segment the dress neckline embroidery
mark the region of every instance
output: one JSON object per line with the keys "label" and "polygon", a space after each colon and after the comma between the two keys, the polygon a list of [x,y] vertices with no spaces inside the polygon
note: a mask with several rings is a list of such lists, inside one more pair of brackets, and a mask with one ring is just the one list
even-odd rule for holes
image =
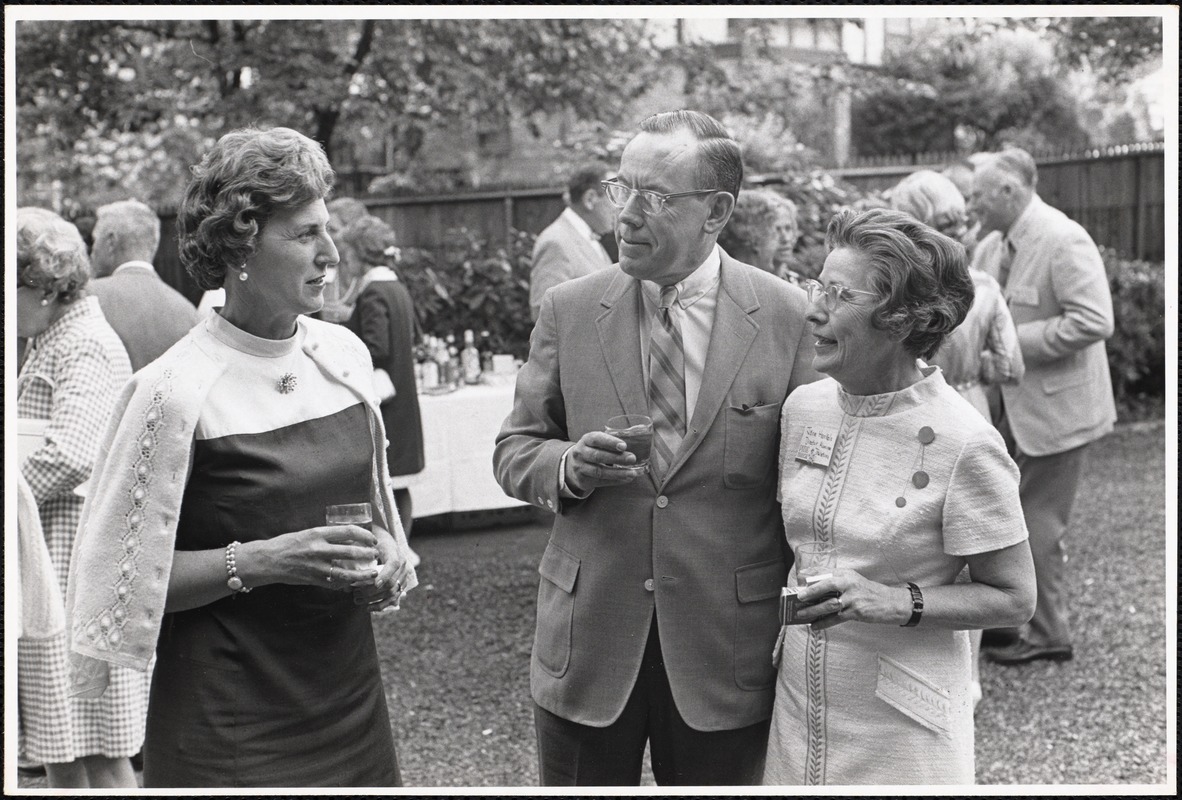
{"label": "dress neckline embroidery", "polygon": [[921,362],[922,379],[913,384],[898,391],[872,395],[856,395],[848,393],[838,385],[837,390],[837,397],[840,408],[846,414],[856,417],[882,417],[908,411],[927,404],[936,398],[945,382],[940,367],[926,365]]}

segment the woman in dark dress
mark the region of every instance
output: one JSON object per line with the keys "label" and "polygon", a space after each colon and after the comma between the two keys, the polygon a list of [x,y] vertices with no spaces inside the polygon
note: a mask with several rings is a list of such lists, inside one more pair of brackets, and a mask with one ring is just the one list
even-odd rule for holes
{"label": "woman in dark dress", "polygon": [[[423,436],[414,370],[413,348],[416,338],[415,312],[411,295],[395,270],[387,265],[395,262],[391,251],[395,243],[395,232],[383,221],[373,216],[367,216],[355,222],[348,232],[353,251],[360,263],[363,273],[359,282],[356,304],[348,325],[364,342],[372,357],[375,368],[385,370],[395,389],[395,394],[380,405],[390,443],[387,451],[390,475],[394,477],[416,474],[424,468]],[[409,539],[412,523],[412,501],[409,488],[395,488],[394,494],[404,531]]]}
{"label": "woman in dark dress", "polygon": [[[337,260],[324,201],[334,176],[319,145],[293,130],[243,130],[224,135],[194,172],[178,220],[182,260],[202,288],[225,287],[226,305],[135,377],[122,396],[103,447],[79,533],[78,568],[69,593],[80,691],[101,692],[108,662],[145,668],[156,651],[144,753],[144,787],[398,786],[401,782],[369,614],[396,603],[416,581],[386,475],[385,434],[372,386],[370,358],[361,342],[344,328],[304,317],[321,307],[326,268]],[[373,527],[324,524],[327,504],[371,503]]]}

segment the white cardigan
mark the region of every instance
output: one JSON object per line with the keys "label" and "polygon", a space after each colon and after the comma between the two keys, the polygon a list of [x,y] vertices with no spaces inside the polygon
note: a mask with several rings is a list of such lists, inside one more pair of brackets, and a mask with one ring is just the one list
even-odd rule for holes
{"label": "white cardigan", "polygon": [[[164,611],[178,521],[194,440],[194,431],[205,397],[225,368],[224,346],[211,335],[205,319],[160,358],[136,373],[121,393],[98,452],[71,559],[66,604],[71,646],[71,694],[86,697],[99,697],[106,688],[109,663],[146,670],[153,655]],[[372,384],[372,360],[359,338],[341,326],[302,317],[296,323],[305,330],[302,348],[325,374],[353,391],[366,404],[374,446],[373,485],[381,489],[375,522],[389,530],[404,557],[409,559],[409,548],[396,510],[387,468],[385,431]],[[413,569],[404,583],[404,591],[418,585]]]}

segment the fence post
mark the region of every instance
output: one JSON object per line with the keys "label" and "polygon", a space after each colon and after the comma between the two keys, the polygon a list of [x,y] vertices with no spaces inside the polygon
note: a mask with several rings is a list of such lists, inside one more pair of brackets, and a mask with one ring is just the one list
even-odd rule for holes
{"label": "fence post", "polygon": [[504,242],[506,254],[512,253],[513,228],[514,210],[512,194],[506,194],[502,204],[505,232],[505,237]]}
{"label": "fence post", "polygon": [[[1146,191],[1137,191],[1132,211],[1133,217],[1133,256],[1138,259],[1145,259],[1147,250],[1146,243]],[[1133,162],[1134,174],[1134,186],[1140,189],[1142,177],[1143,158],[1141,154],[1135,153],[1130,156]]]}

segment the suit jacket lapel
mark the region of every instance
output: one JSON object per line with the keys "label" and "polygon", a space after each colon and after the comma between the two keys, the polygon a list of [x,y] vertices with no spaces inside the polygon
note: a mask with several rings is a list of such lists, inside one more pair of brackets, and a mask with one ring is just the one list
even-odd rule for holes
{"label": "suit jacket lapel", "polygon": [[618,270],[601,299],[601,305],[606,308],[595,321],[608,371],[625,413],[647,415],[649,411],[640,358],[639,327],[639,282]]}
{"label": "suit jacket lapel", "polygon": [[759,327],[750,315],[760,306],[750,279],[724,251],[721,256],[720,282],[714,320],[701,384],[694,412],[686,436],[676,454],[667,476],[671,476],[695,451],[712,425],[758,331]]}

